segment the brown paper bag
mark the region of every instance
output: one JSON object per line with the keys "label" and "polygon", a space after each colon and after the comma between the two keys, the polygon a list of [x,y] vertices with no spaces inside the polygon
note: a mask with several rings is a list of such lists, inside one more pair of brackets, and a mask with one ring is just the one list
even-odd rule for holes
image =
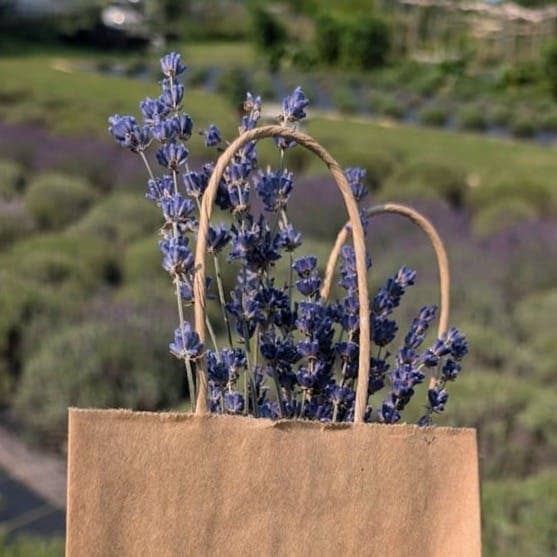
{"label": "brown paper bag", "polygon": [[71,409],[69,425],[69,486],[67,536],[67,557],[295,556],[474,557],[481,555],[476,437],[475,430],[363,424],[326,426],[317,423],[278,421],[227,416],[202,416]]}
{"label": "brown paper bag", "polygon": [[[293,556],[474,557],[481,555],[479,498],[476,435],[472,429],[426,428],[404,425],[363,424],[369,376],[370,337],[364,237],[359,213],[341,167],[319,144],[305,134],[274,125],[246,131],[221,154],[203,198],[196,251],[195,312],[196,329],[202,341],[205,334],[205,247],[211,208],[219,181],[234,152],[249,141],[278,135],[292,139],[318,155],[331,171],[346,203],[355,250],[360,304],[360,352],[354,423],[329,425],[302,421],[279,421],[207,414],[207,383],[202,361],[198,363],[196,414],[143,413],[118,410],[69,410],[67,557]],[[395,212],[416,221],[430,237],[437,252],[442,291],[440,328],[446,327],[448,312],[448,271],[443,247],[428,223],[409,208],[391,205],[377,208],[374,213]],[[327,297],[336,258],[335,249],[329,260],[322,296]]]}

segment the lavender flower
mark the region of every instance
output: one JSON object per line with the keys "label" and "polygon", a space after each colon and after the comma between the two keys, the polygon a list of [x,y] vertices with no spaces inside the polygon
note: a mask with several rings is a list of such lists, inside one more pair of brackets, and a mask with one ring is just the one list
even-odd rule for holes
{"label": "lavender flower", "polygon": [[176,134],[180,140],[185,141],[189,140],[192,134],[193,128],[193,121],[189,115],[185,114],[176,115],[172,118],[171,122]]}
{"label": "lavender flower", "polygon": [[285,169],[281,172],[274,172],[268,169],[267,172],[262,172],[256,181],[255,186],[257,192],[263,202],[265,210],[272,212],[279,211],[285,208],[290,198],[293,188],[293,174]]}
{"label": "lavender flower", "polygon": [[200,171],[189,171],[183,175],[183,180],[187,196],[200,200],[204,192],[207,187],[209,179],[213,169],[213,164],[205,164]]}
{"label": "lavender flower", "polygon": [[361,168],[356,167],[352,167],[345,170],[345,175],[356,201],[361,201],[368,193],[367,187],[365,183],[366,174],[366,170]]}
{"label": "lavender flower", "polygon": [[255,97],[248,91],[243,107],[245,114],[242,118],[241,124],[239,129],[240,133],[253,129],[256,126],[261,114],[262,100],[260,96]]}
{"label": "lavender flower", "polygon": [[187,229],[191,230],[195,229],[195,219],[193,219],[192,214],[195,209],[195,205],[193,201],[178,194],[172,194],[161,199],[161,207],[163,215],[167,223],[171,225],[174,224],[184,225]]}
{"label": "lavender flower", "polygon": [[159,98],[155,99],[148,97],[140,102],[139,105],[145,124],[152,126],[161,123],[166,117],[170,111],[169,107]]}
{"label": "lavender flower", "polygon": [[285,225],[279,225],[281,229],[278,235],[277,242],[277,246],[283,249],[288,252],[292,252],[300,246],[302,241],[302,234],[295,230],[295,228],[290,224]]}
{"label": "lavender flower", "polygon": [[182,63],[180,54],[174,53],[176,52],[172,52],[162,57],[161,62],[161,68],[162,72],[166,77],[170,78],[174,78],[182,73],[188,68]]}
{"label": "lavender flower", "polygon": [[194,259],[192,252],[187,246],[188,242],[187,238],[171,238],[163,240],[158,243],[163,254],[163,268],[173,276],[178,277],[191,271],[193,267]]}
{"label": "lavender flower", "polygon": [[151,132],[152,131],[153,138],[161,143],[165,143],[167,142],[174,141],[176,137],[176,129],[172,120],[163,120],[153,125]]}
{"label": "lavender flower", "polygon": [[214,147],[220,145],[222,142],[222,138],[221,133],[217,126],[212,123],[207,130],[204,130],[200,133],[205,136],[205,145],[208,147]]}
{"label": "lavender flower", "polygon": [[124,116],[114,115],[109,118],[109,131],[119,145],[129,149],[133,152],[137,153],[144,150],[148,147],[151,140],[149,131],[147,127],[139,127],[136,120],[133,116]]}
{"label": "lavender flower", "polygon": [[[255,174],[258,164],[256,142],[248,142],[235,154],[217,187],[216,204],[229,213],[230,225],[209,225],[206,250],[214,256],[219,296],[230,347],[219,349],[210,318],[206,326],[216,350],[206,352],[209,410],[223,414],[246,414],[274,419],[280,417],[339,422],[353,420],[360,352],[359,297],[354,247],[342,246],[339,283],[343,293],[340,299],[330,302],[320,298],[321,281],[316,257],[309,255],[290,262],[289,279],[282,285],[272,272],[275,262],[301,245],[302,236],[289,221],[287,211],[294,187],[294,175],[285,168],[284,151],[296,143],[279,137],[276,142],[281,150],[280,170],[268,169]],[[139,125],[133,116],[111,116],[108,129],[119,144],[140,155],[150,174],[145,197],[160,207],[164,220],[161,243],[162,265],[172,278],[181,322],[169,346],[172,353],[185,362],[190,397],[195,400],[195,386],[191,361],[205,354],[203,345],[189,323],[183,321],[184,308],[194,303],[194,259],[188,238],[197,233],[197,213],[214,167],[212,161],[193,171],[187,167],[189,153],[184,143],[190,139],[195,124],[181,109],[185,91],[179,77],[186,69],[179,55],[172,52],[161,59],[162,91],[159,97],[143,99],[139,105],[144,124]],[[435,373],[436,381],[428,392],[426,411],[418,423],[429,426],[433,415],[443,411],[448,399],[446,384],[456,379],[461,370],[461,361],[469,349],[465,337],[456,329],[451,329],[425,350],[421,348],[438,308],[425,305],[413,321],[399,349],[390,349],[399,328],[392,316],[406,289],[415,282],[416,273],[404,266],[379,291],[371,303],[372,339],[375,349],[370,356],[369,397],[389,387],[376,409],[367,404],[364,419],[392,423],[400,421],[404,410],[427,371]],[[299,86],[282,101],[280,125],[294,127],[305,118],[309,101]],[[262,99],[247,92],[239,127],[240,134],[257,126],[261,116]],[[217,255],[227,249],[228,260],[239,265],[235,286],[227,295],[223,288]],[[356,200],[361,201],[367,194],[365,169],[347,168],[344,172]],[[220,147],[225,143],[217,125],[201,131],[207,147]],[[155,177],[144,152],[154,139],[157,143],[156,159],[165,170]],[[261,200],[264,213],[256,216],[251,211],[251,188]],[[234,346],[233,328],[245,349]],[[277,213],[271,225],[266,219],[267,213]],[[363,226],[368,224],[364,209],[360,209]],[[176,176],[185,167],[181,182]],[[207,276],[207,291],[212,280]]]}
{"label": "lavender flower", "polygon": [[145,196],[148,199],[160,203],[163,199],[171,196],[174,189],[174,183],[172,177],[168,175],[164,175],[148,181],[148,190]]}
{"label": "lavender flower", "polygon": [[169,111],[177,110],[181,104],[184,94],[184,85],[180,83],[176,82],[163,82],[163,91],[160,97],[160,99]]}
{"label": "lavender flower", "polygon": [[222,225],[210,226],[209,228],[207,238],[208,252],[213,255],[218,254],[228,243],[231,237],[229,232],[225,225],[221,224]]}
{"label": "lavender flower", "polygon": [[200,341],[199,336],[192,330],[191,325],[187,322],[185,322],[183,328],[176,328],[174,335],[174,341],[170,343],[169,347],[171,352],[175,357],[183,359],[194,360],[200,357],[203,351],[203,345]]}
{"label": "lavender flower", "polygon": [[306,114],[305,110],[309,104],[309,101],[300,86],[295,88],[292,94],[285,97],[282,102],[282,110],[279,116],[279,121],[286,123],[293,123],[301,120],[305,118]]}
{"label": "lavender flower", "polygon": [[169,142],[162,146],[156,153],[157,160],[161,166],[165,167],[173,171],[178,172],[181,165],[182,165],[186,162],[188,155],[188,151],[181,143],[173,142]]}
{"label": "lavender flower", "polygon": [[234,414],[239,414],[243,412],[244,408],[244,399],[243,395],[239,392],[233,391],[229,391],[224,394],[224,400],[225,406],[227,411]]}

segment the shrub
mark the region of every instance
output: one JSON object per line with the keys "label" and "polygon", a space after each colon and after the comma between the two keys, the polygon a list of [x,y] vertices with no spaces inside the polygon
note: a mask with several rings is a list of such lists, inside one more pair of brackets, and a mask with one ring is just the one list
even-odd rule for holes
{"label": "shrub", "polygon": [[42,538],[31,536],[26,536],[18,535],[15,537],[10,537],[10,539],[5,541],[4,537],[0,537],[0,554],[3,557],[62,557],[64,553],[64,540],[59,538]]}
{"label": "shrub", "polygon": [[518,113],[513,118],[510,123],[510,128],[511,132],[515,137],[520,138],[530,138],[535,135],[538,130],[538,125],[536,122],[534,117],[530,114]]}
{"label": "shrub", "polygon": [[209,68],[205,67],[196,67],[190,69],[187,78],[187,83],[192,87],[202,87],[209,79],[211,72]]}
{"label": "shrub", "polygon": [[252,28],[252,35],[255,46],[263,53],[267,53],[271,50],[282,47],[287,39],[287,33],[285,28],[281,22],[261,6],[256,6],[251,10]]}
{"label": "shrub", "polygon": [[421,201],[429,201],[434,202],[442,201],[442,198],[438,192],[431,188],[421,183],[416,182],[407,184],[398,183],[392,180],[388,180],[375,197],[374,201],[382,203],[387,202],[398,202],[409,203]]}
{"label": "shrub", "polygon": [[499,105],[492,108],[489,112],[489,119],[490,123],[496,126],[508,126],[512,118],[512,113],[511,109],[503,105]]}
{"label": "shrub", "polygon": [[486,129],[487,125],[487,120],[484,109],[475,105],[468,106],[465,106],[458,110],[457,115],[457,121],[460,128],[467,130],[473,130],[482,131]]}
{"label": "shrub", "polygon": [[383,186],[388,177],[392,175],[398,163],[398,161],[394,154],[385,150],[374,150],[367,151],[363,160],[358,160],[350,161],[344,166],[358,166],[366,169],[366,183],[370,191],[377,191]]}
{"label": "shrub", "polygon": [[557,110],[554,109],[544,113],[541,117],[540,123],[541,127],[544,131],[548,131],[553,133],[557,132]]}
{"label": "shrub", "polygon": [[31,182],[25,196],[25,202],[27,209],[39,227],[46,229],[59,229],[76,220],[82,215],[96,198],[95,194],[88,183],[78,178],[51,173],[40,176]]}
{"label": "shrub", "polygon": [[492,248],[491,252],[498,262],[499,269],[503,276],[500,283],[502,289],[510,306],[514,305],[518,299],[533,292],[553,288],[557,282],[557,242],[555,238],[555,228],[548,222],[538,220],[517,225],[514,229],[502,233],[496,236],[491,240]]}
{"label": "shrub", "polygon": [[252,89],[250,81],[245,71],[241,68],[230,68],[223,72],[219,77],[217,83],[217,89],[227,100],[233,107],[239,109],[243,104],[246,92]]}
{"label": "shrub", "polygon": [[[287,31],[283,24],[268,11],[261,6],[255,5],[251,12],[251,31],[254,43],[256,47],[268,60],[270,70],[274,72],[279,69],[281,60],[285,52],[285,45],[287,38]],[[243,93],[248,89],[244,88]]]}
{"label": "shrub", "polygon": [[391,30],[389,26],[383,19],[373,16],[365,16],[348,21],[343,33],[341,45],[342,58],[347,66],[363,69],[370,69],[385,65],[390,50],[391,40]]}
{"label": "shrub", "polygon": [[153,240],[151,235],[134,243],[126,250],[123,260],[123,278],[125,282],[148,281],[162,279],[168,284],[167,278],[162,268],[162,256],[160,250],[157,245]]}
{"label": "shrub", "polygon": [[[63,316],[74,315],[77,308],[83,304],[83,296],[78,296],[62,288],[52,289],[42,284],[38,285],[25,276],[6,272],[0,275],[1,286],[0,291],[0,405],[11,404],[11,396],[19,375],[27,350],[24,346],[26,336],[35,321],[44,318],[51,328]],[[35,345],[40,345],[43,339],[37,338]]]}
{"label": "shrub", "polygon": [[493,369],[505,375],[519,374],[523,372],[530,373],[532,360],[530,359],[531,353],[518,344],[511,328],[507,325],[504,330],[493,326],[470,322],[461,328],[466,331],[467,338],[473,349],[470,355],[470,369]]}
{"label": "shrub", "polygon": [[38,236],[34,236],[16,244],[6,256],[5,261],[14,275],[28,278],[44,287],[48,286],[59,287],[63,285],[72,284],[82,291],[97,287],[102,283],[118,283],[119,275],[116,258],[116,248],[110,238],[94,235],[82,236],[69,232]]}
{"label": "shrub", "polygon": [[441,87],[444,81],[444,75],[435,68],[430,68],[426,69],[422,67],[422,71],[418,72],[412,80],[408,82],[407,87],[412,91],[419,94],[419,95],[428,97],[436,93]]}
{"label": "shrub", "polygon": [[17,202],[5,203],[0,200],[0,250],[14,241],[22,238],[32,230],[33,224],[25,208],[22,204]]}
{"label": "shrub", "polygon": [[479,454],[490,454],[489,458],[480,462],[484,478],[503,477],[507,475],[521,475],[528,474],[540,469],[547,462],[548,440],[543,432],[537,425],[530,427],[520,417],[521,413],[527,411],[529,405],[537,403],[545,388],[505,374],[494,374],[480,367],[466,375],[462,375],[459,379],[460,383],[451,387],[451,415],[442,418],[442,423],[478,428]]}
{"label": "shrub", "polygon": [[118,308],[113,308],[113,315],[108,319],[70,326],[45,338],[42,344],[25,366],[14,403],[15,414],[30,434],[45,440],[61,442],[66,436],[67,406],[124,407],[145,410],[154,410],[176,403],[181,389],[183,373],[179,365],[168,357],[168,341],[170,330],[164,330],[133,314],[118,315]]}
{"label": "shrub", "polygon": [[345,87],[341,87],[334,90],[333,95],[333,100],[335,105],[339,110],[340,112],[350,114],[355,113],[358,109],[358,101],[353,90]]}
{"label": "shrub", "polygon": [[448,120],[449,116],[447,108],[441,105],[436,104],[432,104],[421,109],[418,114],[418,118],[419,122],[425,125],[439,127],[445,126]]}
{"label": "shrub", "polygon": [[455,207],[460,207],[464,205],[468,192],[468,186],[464,172],[457,168],[438,162],[425,160],[421,161],[412,162],[404,166],[397,172],[393,175],[389,181],[391,188],[403,190],[411,189],[417,186],[424,191],[428,189],[433,191],[435,195],[446,201],[451,205]]}
{"label": "shrub", "polygon": [[557,40],[554,40],[546,49],[543,54],[543,68],[546,80],[547,80],[554,96],[557,98]]}
{"label": "shrub", "polygon": [[105,198],[93,208],[82,220],[72,227],[71,231],[72,235],[90,235],[101,238],[117,244],[125,244],[140,238],[147,234],[151,234],[161,226],[161,216],[155,207],[140,196],[130,193],[115,193]]}
{"label": "shrub", "polygon": [[24,175],[22,167],[14,161],[10,160],[0,160],[0,200],[12,200],[22,189],[24,182]]}
{"label": "shrub", "polygon": [[555,543],[556,535],[555,526],[557,522],[557,484],[554,479],[557,470],[549,469],[526,479],[513,479],[485,482],[482,489],[483,535],[485,542],[484,550],[490,557],[521,557],[526,555],[539,557],[554,554],[557,548]]}
{"label": "shrub", "polygon": [[379,93],[374,93],[370,96],[369,103],[369,107],[372,112],[376,112],[396,119],[400,119],[404,117],[405,109],[404,105],[394,97],[390,95],[386,95]]}
{"label": "shrub", "polygon": [[522,336],[530,342],[540,335],[555,330],[555,315],[557,315],[557,287],[544,292],[540,292],[529,295],[520,301],[514,308],[514,319]]}
{"label": "shrub", "polygon": [[[522,201],[532,208],[539,214],[552,215],[557,214],[557,196],[554,192],[552,186],[537,182],[527,177],[515,176],[504,176],[499,179],[472,189],[469,196],[471,204],[474,208],[479,209],[495,204],[507,203],[511,200],[518,200]],[[521,210],[524,215],[526,212],[523,207]]]}
{"label": "shrub", "polygon": [[316,18],[315,27],[315,31],[314,46],[318,57],[321,62],[332,65],[336,63],[340,57],[341,47],[341,40],[343,32],[343,28],[341,22],[336,18],[327,13],[322,13]]}
{"label": "shrub", "polygon": [[510,198],[512,199],[502,199],[483,207],[475,214],[473,223],[474,231],[481,236],[488,236],[512,227],[521,222],[535,219],[537,216],[537,209],[523,200]]}

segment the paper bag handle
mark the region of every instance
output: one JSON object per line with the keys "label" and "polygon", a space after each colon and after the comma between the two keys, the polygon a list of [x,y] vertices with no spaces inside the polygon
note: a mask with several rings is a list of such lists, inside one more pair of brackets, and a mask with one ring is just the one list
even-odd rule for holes
{"label": "paper bag handle", "polygon": [[[440,314],[438,326],[438,336],[444,334],[448,328],[450,304],[450,275],[448,257],[445,247],[435,227],[424,215],[412,208],[401,204],[387,203],[369,208],[366,212],[367,216],[372,218],[378,215],[389,214],[395,214],[405,217],[418,226],[428,237],[434,249],[437,261],[440,290]],[[336,266],[342,246],[345,244],[350,230],[349,226],[344,226],[339,233],[327,264],[321,295],[324,299],[329,296]],[[436,383],[433,377],[430,382],[431,388]]]}
{"label": "paper bag handle", "polygon": [[[359,364],[354,417],[354,422],[363,422],[367,401],[370,360],[370,323],[367,279],[365,239],[357,204],[341,167],[325,149],[310,136],[300,131],[276,125],[270,125],[256,128],[246,131],[230,144],[218,159],[202,199],[195,257],[195,270],[194,283],[195,303],[194,308],[195,328],[203,343],[205,338],[206,271],[205,262],[209,223],[218,187],[226,168],[232,160],[237,151],[251,141],[273,137],[282,137],[294,141],[316,155],[325,163],[342,195],[349,216],[355,252],[359,302],[360,340]],[[207,394],[208,388],[205,367],[205,358],[198,360],[197,371],[198,393],[196,405],[196,415],[207,414]]]}

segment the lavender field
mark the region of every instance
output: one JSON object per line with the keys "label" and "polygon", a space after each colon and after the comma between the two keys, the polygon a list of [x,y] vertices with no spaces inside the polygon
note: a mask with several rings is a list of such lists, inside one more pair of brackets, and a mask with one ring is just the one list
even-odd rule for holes
{"label": "lavender field", "polygon": [[[551,9],[539,8],[550,22],[539,34],[539,54],[521,34],[511,60],[505,49],[491,60],[477,32],[454,38],[434,31],[448,17],[441,9],[399,8],[378,0],[369,22],[375,42],[358,47],[357,15],[367,2],[326,2],[326,8],[310,1],[261,4],[271,9],[251,14],[244,2],[188,2],[181,20],[140,1],[137,9],[146,22],[147,34],[100,32],[98,21],[70,33],[45,16],[45,35],[28,40],[11,20],[0,1],[0,28],[14,37],[0,51],[0,426],[39,452],[66,458],[67,406],[189,411],[191,402],[183,366],[168,354],[176,323],[176,302],[157,247],[161,214],[145,197],[148,177],[139,158],[114,144],[106,129],[109,114],[137,113],[136,100],[155,93],[154,70],[161,36],[191,59],[183,105],[195,122],[189,165],[197,169],[210,159],[199,131],[216,122],[226,142],[238,134],[238,98],[249,88],[264,97],[261,123],[276,122],[280,94],[302,81],[311,104],[301,128],[318,139],[344,167],[359,166],[365,169],[369,205],[391,201],[408,203],[430,218],[448,247],[451,272],[451,322],[467,335],[470,351],[458,381],[452,384],[446,410],[435,419],[438,424],[478,428],[484,553],[488,557],[541,557],[557,554],[557,390],[557,201],[555,136],[557,107],[557,47]],[[425,237],[411,224],[394,216],[380,216],[370,221],[366,244],[372,260],[369,282],[371,296],[404,264],[417,271],[417,279],[395,314],[403,332],[423,305],[439,303],[435,256]],[[299,146],[287,151],[286,164],[296,175],[287,217],[305,238],[299,255],[316,254],[321,274],[337,234],[347,221],[340,195],[323,166]],[[59,530],[44,539],[27,539],[33,528],[21,527],[5,535],[0,521],[0,555],[52,557],[63,553]],[[412,423],[420,417],[428,392],[423,383],[404,416]],[[259,168],[281,163],[271,141],[260,146]],[[207,308],[218,339],[227,337],[217,302]],[[236,277],[232,265],[223,265],[224,291],[229,297]],[[408,46],[419,50],[426,61],[414,59]],[[415,11],[420,24],[412,35]]]}

